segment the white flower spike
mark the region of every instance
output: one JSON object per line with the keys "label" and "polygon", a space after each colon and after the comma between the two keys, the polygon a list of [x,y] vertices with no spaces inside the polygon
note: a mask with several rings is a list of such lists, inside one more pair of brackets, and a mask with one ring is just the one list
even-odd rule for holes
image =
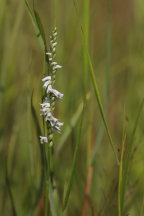
{"label": "white flower spike", "polygon": [[[55,28],[52,33],[52,36],[50,36],[50,51],[45,53],[48,57],[49,61],[48,76],[44,77],[42,80],[42,82],[44,82],[42,87],[45,89],[45,95],[47,95],[45,98],[44,102],[40,104],[41,108],[40,109],[40,114],[42,117],[43,115],[45,120],[48,124],[47,125],[48,129],[48,133],[49,135],[49,129],[52,134],[54,130],[55,131],[59,133],[61,132],[60,127],[63,126],[64,123],[59,122],[59,120],[53,116],[53,112],[55,107],[55,99],[62,99],[64,95],[57,90],[53,88],[54,82],[55,84],[56,71],[61,68],[63,67],[60,65],[55,61],[56,53],[55,51],[57,43],[56,39],[57,33],[56,28]],[[47,137],[40,136],[40,142],[41,144],[48,143],[49,140],[49,145],[52,146],[53,144],[52,138],[53,136],[48,135],[48,139]]]}

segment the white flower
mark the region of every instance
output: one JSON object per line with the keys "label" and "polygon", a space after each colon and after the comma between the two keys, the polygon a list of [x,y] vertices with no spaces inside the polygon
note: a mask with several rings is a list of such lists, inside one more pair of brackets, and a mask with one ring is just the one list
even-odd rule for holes
{"label": "white flower", "polygon": [[52,115],[50,111],[48,112],[46,112],[45,117],[45,121],[49,121],[50,122]]}
{"label": "white flower", "polygon": [[55,126],[54,124],[54,130],[58,132],[59,133],[61,133],[60,127],[64,125],[64,123],[59,122],[56,122]]}
{"label": "white flower", "polygon": [[55,65],[53,68],[53,70],[56,70],[61,68],[63,67],[59,65]]}
{"label": "white flower", "polygon": [[56,47],[57,43],[58,42],[54,42],[54,40],[51,40],[50,42],[52,47]]}
{"label": "white flower", "polygon": [[41,106],[40,112],[41,111],[40,115],[44,115],[44,116],[48,114],[46,113],[50,113],[51,109],[50,108],[50,101],[45,101],[45,102],[40,104]]}
{"label": "white flower", "polygon": [[46,88],[50,85],[51,85],[51,76],[47,76],[41,80],[44,82],[45,82],[43,86],[43,88],[47,89]]}
{"label": "white flower", "polygon": [[52,112],[47,112],[46,115],[45,121],[49,121],[51,126],[55,129],[53,130],[60,132],[60,127],[63,126],[63,123],[59,122],[57,118],[54,117],[51,113]]}
{"label": "white flower", "polygon": [[54,117],[53,116],[51,113],[52,112],[47,112],[46,116],[45,121],[49,121],[52,127],[56,124],[57,121],[58,123],[58,119]]}
{"label": "white flower", "polygon": [[57,62],[52,62],[51,65],[57,65]]}
{"label": "white flower", "polygon": [[43,108],[39,110],[41,111],[40,115],[44,116],[48,115],[49,112],[50,114],[51,109],[49,108]]}
{"label": "white flower", "polygon": [[[56,26],[52,32],[53,37],[56,38],[57,34],[57,31]],[[50,35],[50,37],[51,37],[51,36]]]}
{"label": "white flower", "polygon": [[47,76],[41,80],[44,81],[42,82],[49,81],[51,80],[51,76]]}
{"label": "white flower", "polygon": [[42,108],[50,108],[50,102],[45,102],[40,104]]}
{"label": "white flower", "polygon": [[51,57],[52,55],[52,53],[50,52],[46,52],[46,56],[47,55]]}
{"label": "white flower", "polygon": [[46,137],[40,136],[40,142],[41,144],[48,143],[48,138]]}
{"label": "white flower", "polygon": [[49,85],[50,87],[51,83],[51,80],[49,80],[45,82],[43,86],[43,88],[47,89]]}
{"label": "white flower", "polygon": [[56,31],[53,35],[55,38],[57,36],[57,32]]}
{"label": "white flower", "polygon": [[62,99],[63,96],[64,95],[55,89],[54,90],[50,84],[47,88],[47,93],[53,93],[56,98],[58,99]]}

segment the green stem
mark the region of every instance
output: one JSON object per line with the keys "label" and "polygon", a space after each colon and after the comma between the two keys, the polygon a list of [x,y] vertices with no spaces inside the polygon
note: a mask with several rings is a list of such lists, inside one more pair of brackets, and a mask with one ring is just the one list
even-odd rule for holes
{"label": "green stem", "polygon": [[89,25],[89,0],[84,0],[83,16],[83,78],[82,76],[83,80],[83,89],[84,99],[84,103],[86,103],[86,92],[87,84],[88,70],[88,66],[87,53],[85,52],[86,48],[87,46],[88,48],[88,41]]}
{"label": "green stem", "polygon": [[54,0],[54,26],[56,26],[57,20],[57,0]]}
{"label": "green stem", "polygon": [[118,216],[122,216],[121,205],[121,191],[122,183],[123,169],[123,162],[124,152],[126,139],[127,131],[127,127],[126,127],[123,138],[122,143],[122,147],[120,161],[119,171],[119,175],[118,190]]}
{"label": "green stem", "polygon": [[81,118],[79,131],[78,138],[78,139],[76,143],[74,154],[73,159],[71,173],[70,178],[66,192],[63,203],[62,211],[64,212],[66,208],[68,203],[69,197],[71,191],[72,185],[74,174],[76,168],[76,164],[78,153],[80,143],[81,139],[82,129],[83,124],[84,112],[84,106],[83,108],[82,114]]}
{"label": "green stem", "polygon": [[123,175],[122,183],[121,202],[121,210],[123,215],[124,203],[125,195],[127,180],[128,174],[128,170],[130,162],[132,150],[133,149],[134,141],[135,136],[138,125],[138,124],[140,117],[144,104],[144,99],[143,99],[140,106],[137,117],[135,123],[132,134],[128,149],[127,157],[126,158],[125,167]]}
{"label": "green stem", "polygon": [[48,151],[47,151],[46,150],[45,148],[45,153],[48,152],[47,153],[46,158],[46,165],[45,169],[46,167],[45,172],[45,179],[46,177],[45,185],[46,183],[45,188],[46,186],[45,193],[46,193],[45,196],[45,216],[48,216],[48,209],[49,211],[48,207],[49,195],[48,197],[49,193],[49,187],[50,173],[50,148],[48,144]]}

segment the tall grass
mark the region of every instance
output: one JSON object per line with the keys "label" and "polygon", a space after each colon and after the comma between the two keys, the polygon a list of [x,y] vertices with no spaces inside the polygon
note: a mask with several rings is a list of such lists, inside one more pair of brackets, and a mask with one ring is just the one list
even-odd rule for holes
{"label": "tall grass", "polygon": [[[143,98],[143,61],[144,51],[143,28],[143,21],[144,3],[139,1],[111,2],[86,0],[82,1],[53,1],[9,0],[0,2],[0,88],[0,182],[0,215],[37,215],[50,215],[54,216],[79,215],[85,216],[91,215],[124,216],[128,214],[132,216],[143,215],[143,191],[144,187],[143,162],[143,100],[140,106],[136,119],[137,105]],[[48,58],[44,53],[48,51],[49,43],[49,34],[55,25],[58,30],[58,41],[57,56],[61,65],[63,65],[63,70],[57,74],[56,88],[64,91],[64,100],[60,103],[56,103],[56,113],[65,123],[61,135],[54,135],[54,145],[52,149],[39,143],[39,135],[46,135],[47,130],[44,120],[40,118],[39,105],[43,99],[44,92],[41,88],[41,79],[46,75],[49,62]],[[123,106],[125,106],[125,112],[129,120],[122,138],[123,124],[122,126]]]}

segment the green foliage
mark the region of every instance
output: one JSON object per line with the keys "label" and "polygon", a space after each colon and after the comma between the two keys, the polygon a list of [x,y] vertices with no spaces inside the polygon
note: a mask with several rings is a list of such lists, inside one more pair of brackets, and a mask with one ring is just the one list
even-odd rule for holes
{"label": "green foliage", "polygon": [[70,192],[72,188],[72,183],[74,176],[75,169],[76,167],[76,163],[78,155],[78,151],[81,139],[82,129],[83,120],[84,116],[84,107],[83,110],[82,115],[80,123],[80,127],[77,140],[76,143],[74,153],[72,166],[71,170],[70,179],[68,183],[68,185],[64,199],[63,206],[62,210],[64,211],[67,206],[70,193]]}
{"label": "green foliage", "polygon": [[[16,215],[20,216],[27,215],[37,216],[41,215],[64,216],[88,215],[111,216],[129,216],[144,215],[144,175],[143,156],[144,152],[143,145],[143,106],[144,78],[143,74],[144,68],[143,60],[144,56],[144,42],[143,31],[144,5],[143,1],[91,1],[87,0],[81,1],[74,0],[70,1],[47,0],[41,1],[26,0],[22,1],[16,0],[0,1],[0,127],[0,215],[6,216]],[[41,89],[41,79],[45,76],[49,62],[45,54],[49,46],[49,36],[55,24],[58,31],[58,41],[57,58],[64,69],[57,73],[56,88],[64,93],[63,101],[56,104],[55,113],[64,123],[62,134],[54,135],[54,150],[39,143],[39,136],[43,134],[44,125],[39,112],[41,100],[44,93]],[[49,181],[47,188],[48,194],[45,190],[45,175],[52,177],[54,182]],[[123,132],[125,125],[125,117],[128,122],[127,131]],[[46,198],[47,207],[48,215],[45,209],[45,202]],[[141,105],[137,114],[138,105],[142,101]],[[53,173],[49,173],[51,166]],[[45,161],[47,156],[49,160]]]}

